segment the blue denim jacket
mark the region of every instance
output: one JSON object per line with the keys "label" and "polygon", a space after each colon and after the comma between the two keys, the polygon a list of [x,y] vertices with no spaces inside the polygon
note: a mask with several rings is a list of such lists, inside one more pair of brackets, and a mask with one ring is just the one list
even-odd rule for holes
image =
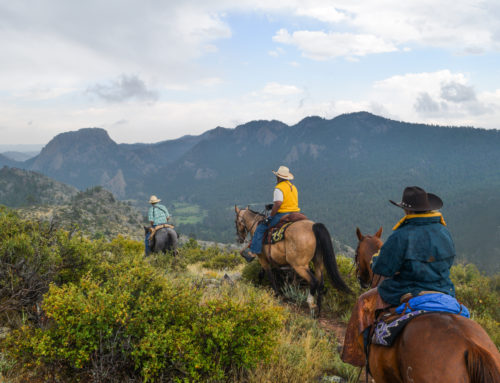
{"label": "blue denim jacket", "polygon": [[378,287],[379,294],[388,304],[399,305],[401,296],[409,292],[415,296],[422,291],[439,291],[455,297],[454,286],[449,277],[450,271],[455,255],[455,248],[449,232],[444,225],[441,216],[434,217],[418,217],[405,220],[388,239],[382,247],[379,256],[375,257],[373,263],[373,272],[388,277]]}

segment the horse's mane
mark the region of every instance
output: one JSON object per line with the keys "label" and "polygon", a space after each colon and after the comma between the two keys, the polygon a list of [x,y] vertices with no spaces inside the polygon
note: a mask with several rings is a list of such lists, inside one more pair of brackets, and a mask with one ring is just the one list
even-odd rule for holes
{"label": "horse's mane", "polygon": [[265,215],[263,213],[255,211],[256,210],[250,209],[248,206],[247,210],[257,215],[264,217]]}

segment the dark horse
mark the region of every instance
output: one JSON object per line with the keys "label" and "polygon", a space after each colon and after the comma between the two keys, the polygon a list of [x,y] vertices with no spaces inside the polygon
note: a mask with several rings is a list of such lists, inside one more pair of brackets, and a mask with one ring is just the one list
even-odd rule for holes
{"label": "dark horse", "polygon": [[[275,292],[279,293],[271,270],[272,266],[278,267],[291,266],[297,273],[309,283],[310,290],[307,300],[312,315],[319,314],[321,309],[321,301],[324,288],[324,273],[325,267],[335,289],[349,294],[351,291],[342,278],[338,270],[332,243],[329,232],[322,223],[315,223],[309,220],[296,221],[287,228],[285,239],[273,245],[265,245],[262,253],[258,255],[258,260],[265,271]],[[244,242],[247,234],[253,235],[259,222],[264,219],[264,215],[253,211],[248,208],[240,209],[235,205],[236,217],[235,221],[238,238],[240,243]],[[314,266],[314,274],[309,267],[311,261]],[[314,303],[314,296],[317,292],[317,299]]]}
{"label": "dark horse", "polygon": [[[457,383],[500,383],[500,354],[495,345],[480,325],[469,319],[459,315],[435,312],[419,316],[410,321],[391,347],[370,344],[369,351],[369,364],[371,373],[377,383],[393,382],[416,383]],[[373,236],[364,236],[357,228],[357,234],[359,242],[356,254],[356,266],[358,278],[362,286],[380,283],[380,279],[369,270],[371,259],[383,244],[380,240],[381,229]]]}
{"label": "dark horse", "polygon": [[[170,228],[162,228],[157,230],[154,236],[153,244],[149,246],[149,250],[156,253],[161,252],[165,253],[172,250],[175,256],[178,243],[178,234],[174,229]],[[145,235],[150,228],[145,226]]]}

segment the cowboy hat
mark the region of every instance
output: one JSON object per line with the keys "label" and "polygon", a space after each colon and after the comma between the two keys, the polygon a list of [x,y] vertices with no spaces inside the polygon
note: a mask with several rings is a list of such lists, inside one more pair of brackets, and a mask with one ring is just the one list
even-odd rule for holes
{"label": "cowboy hat", "polygon": [[152,195],[149,200],[149,204],[150,203],[152,204],[157,203],[161,201],[161,199],[159,199],[154,195]]}
{"label": "cowboy hat", "polygon": [[431,193],[426,193],[424,189],[416,186],[406,187],[403,192],[402,201],[398,203],[391,200],[389,202],[403,209],[411,211],[425,211],[436,210],[440,209],[443,205],[441,198]]}
{"label": "cowboy hat", "polygon": [[280,166],[276,172],[275,171],[271,171],[278,177],[287,180],[293,180],[294,178],[293,174],[291,173],[290,172],[288,167],[284,166]]}

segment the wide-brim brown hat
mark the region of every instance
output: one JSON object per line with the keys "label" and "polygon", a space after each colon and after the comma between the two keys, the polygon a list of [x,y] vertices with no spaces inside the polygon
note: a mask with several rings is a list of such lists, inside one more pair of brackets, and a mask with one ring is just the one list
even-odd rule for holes
{"label": "wide-brim brown hat", "polygon": [[162,200],[158,198],[154,195],[152,195],[149,200],[149,203],[153,204],[156,203],[160,202]]}
{"label": "wide-brim brown hat", "polygon": [[403,209],[410,211],[423,211],[438,210],[443,206],[443,202],[440,197],[436,195],[431,193],[427,193],[424,189],[416,186],[406,187],[403,192],[402,201],[398,203],[391,200],[389,202]]}
{"label": "wide-brim brown hat", "polygon": [[288,167],[284,166],[280,166],[276,172],[274,171],[272,171],[276,176],[286,180],[293,180],[294,178],[293,174],[290,171]]}

